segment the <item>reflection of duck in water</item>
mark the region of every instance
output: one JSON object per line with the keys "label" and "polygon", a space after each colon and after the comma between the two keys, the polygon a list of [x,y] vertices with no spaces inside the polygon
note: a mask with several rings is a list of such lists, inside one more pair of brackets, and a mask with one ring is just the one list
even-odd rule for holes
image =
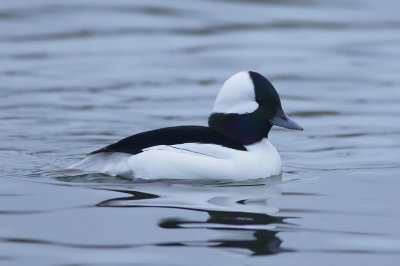
{"label": "reflection of duck in water", "polygon": [[[285,224],[286,217],[276,217],[264,213],[268,208],[266,202],[268,198],[275,197],[280,192],[263,185],[230,186],[168,186],[164,188],[145,186],[146,190],[152,188],[153,193],[127,190],[113,190],[117,192],[127,193],[131,195],[102,201],[96,205],[100,207],[169,208],[182,211],[182,216],[178,218],[161,218],[158,223],[161,228],[183,230],[194,230],[189,233],[191,240],[178,240],[167,242],[156,243],[152,245],[171,246],[206,247],[249,250],[251,255],[261,255],[274,254],[290,250],[280,248],[282,241],[277,235],[276,225]],[[208,214],[208,218],[192,218],[199,217],[198,213]],[[205,234],[205,230],[212,230]],[[277,211],[273,207],[271,211]],[[175,236],[174,230],[171,235]]]}
{"label": "reflection of duck in water", "polygon": [[303,129],[288,117],[282,109],[279,96],[272,84],[262,75],[251,72],[241,72],[233,76],[225,82],[216,99],[213,111],[208,120],[209,127],[197,126],[184,126],[164,128],[137,134],[93,152],[89,157],[68,168],[82,170],[86,172],[96,172],[145,179],[204,179],[208,178],[241,180],[261,178],[279,174],[281,170],[281,159],[275,148],[267,139],[269,131],[273,125],[298,130]]}
{"label": "reflection of duck in water", "polygon": [[[216,211],[208,211],[209,217],[206,222],[198,221],[183,221],[175,219],[168,219],[161,222],[159,227],[172,229],[175,228],[203,228],[207,229],[220,230],[227,233],[227,239],[215,239],[207,240],[205,244],[197,241],[193,243],[188,242],[176,243],[168,243],[163,245],[176,246],[207,246],[217,248],[237,248],[250,250],[252,255],[263,255],[274,254],[290,250],[284,249],[280,247],[282,241],[275,235],[280,231],[274,231],[261,228],[271,224],[282,224],[285,217],[276,217],[265,214],[238,212]],[[235,236],[235,232],[241,232],[236,237]],[[243,232],[246,232],[248,235],[244,237]],[[260,226],[260,228],[255,229],[255,226]]]}

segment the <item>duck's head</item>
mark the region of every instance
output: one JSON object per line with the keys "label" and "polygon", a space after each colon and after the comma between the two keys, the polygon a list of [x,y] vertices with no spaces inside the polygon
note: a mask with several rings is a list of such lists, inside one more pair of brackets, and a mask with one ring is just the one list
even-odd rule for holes
{"label": "duck's head", "polygon": [[231,77],[225,82],[216,99],[213,111],[209,118],[209,127],[239,143],[246,145],[252,144],[259,141],[263,138],[267,137],[270,130],[273,125],[295,130],[302,130],[304,129],[288,117],[282,108],[280,98],[277,92],[271,83],[264,77],[258,73],[250,71],[248,72],[240,72]]}

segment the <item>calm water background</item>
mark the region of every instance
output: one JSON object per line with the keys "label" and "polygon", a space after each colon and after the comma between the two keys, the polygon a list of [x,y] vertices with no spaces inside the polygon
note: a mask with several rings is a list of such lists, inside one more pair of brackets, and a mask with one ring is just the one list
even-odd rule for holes
{"label": "calm water background", "polygon": [[[400,3],[394,0],[376,1],[269,0],[265,1],[69,1],[36,0],[14,1],[1,0],[0,8],[0,265],[373,265],[400,265],[400,259],[400,161],[400,74]],[[224,80],[240,70],[255,70],[267,76],[279,91],[286,111],[306,129],[302,132],[274,129],[269,138],[281,153],[284,171],[281,177],[242,183],[190,181],[137,182],[100,175],[72,176],[55,172],[83,158],[85,154],[134,133],[166,126],[189,124],[205,125],[216,95]]]}

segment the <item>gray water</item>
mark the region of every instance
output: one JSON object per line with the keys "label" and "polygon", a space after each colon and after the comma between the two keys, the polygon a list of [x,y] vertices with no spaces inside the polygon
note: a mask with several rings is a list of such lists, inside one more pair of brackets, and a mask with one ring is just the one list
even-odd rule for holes
{"label": "gray water", "polygon": [[[399,177],[400,159],[400,31],[399,2],[394,0],[376,1],[371,0],[327,1],[320,0],[212,1],[105,1],[1,0],[0,8],[0,265],[373,265],[400,265],[400,181]],[[176,181],[172,180],[145,182],[94,174],[73,176],[58,171],[80,160],[89,152],[138,132],[168,126],[191,124],[205,125],[216,95],[225,79],[241,70],[254,70],[268,77],[280,93],[284,109],[306,129],[302,133],[273,128],[270,140],[282,155],[283,176],[239,183],[215,181]]]}

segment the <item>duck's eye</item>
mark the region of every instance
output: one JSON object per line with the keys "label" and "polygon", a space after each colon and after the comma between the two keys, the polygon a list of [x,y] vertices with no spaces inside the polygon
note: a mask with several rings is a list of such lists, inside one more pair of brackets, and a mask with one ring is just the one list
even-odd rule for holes
{"label": "duck's eye", "polygon": [[257,103],[261,104],[265,101],[261,98],[258,98],[257,96],[256,101]]}

